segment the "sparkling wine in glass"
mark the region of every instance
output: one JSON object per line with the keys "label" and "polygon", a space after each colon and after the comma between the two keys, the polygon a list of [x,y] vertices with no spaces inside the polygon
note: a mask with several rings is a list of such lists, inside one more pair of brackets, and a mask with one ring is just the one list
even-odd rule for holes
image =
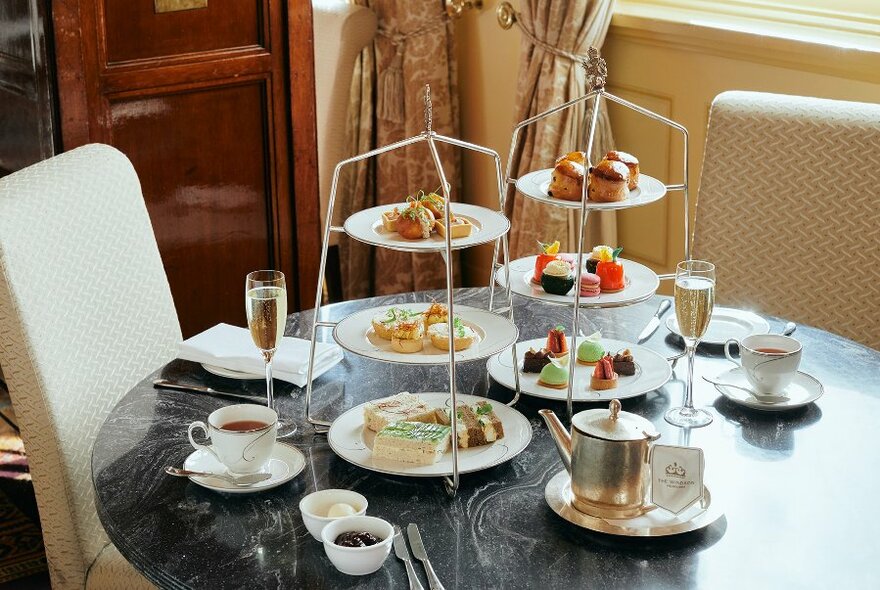
{"label": "sparkling wine in glass", "polygon": [[707,425],[713,421],[712,415],[707,411],[693,407],[693,369],[696,348],[708,327],[714,306],[715,284],[715,266],[706,261],[691,260],[677,263],[674,291],[676,316],[680,332],[684,340],[688,359],[688,374],[684,407],[670,409],[664,417],[667,422],[680,427],[699,427]]}
{"label": "sparkling wine in glass", "polygon": [[[260,351],[265,361],[267,396],[267,403],[270,408],[275,409],[274,392],[272,376],[272,360],[283,335],[287,316],[287,298],[285,278],[283,272],[271,270],[262,270],[249,273],[246,278],[246,310],[249,329],[254,343]],[[292,430],[285,429],[284,435],[292,434],[296,426],[291,424]],[[280,423],[279,432],[283,431]]]}

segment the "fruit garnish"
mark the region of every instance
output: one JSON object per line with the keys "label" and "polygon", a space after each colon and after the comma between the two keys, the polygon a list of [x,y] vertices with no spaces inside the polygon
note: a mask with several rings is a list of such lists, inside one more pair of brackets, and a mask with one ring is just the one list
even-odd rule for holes
{"label": "fruit garnish", "polygon": [[543,253],[547,255],[554,255],[558,254],[560,247],[560,243],[557,239],[555,242],[549,243],[538,242],[541,248]]}

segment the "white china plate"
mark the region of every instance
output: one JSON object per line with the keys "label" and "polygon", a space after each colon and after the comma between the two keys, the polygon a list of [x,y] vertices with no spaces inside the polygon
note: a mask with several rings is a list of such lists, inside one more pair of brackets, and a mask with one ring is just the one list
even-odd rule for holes
{"label": "white china plate", "polygon": [[571,480],[567,471],[562,471],[553,477],[548,483],[545,489],[545,499],[553,511],[565,520],[575,525],[592,531],[621,536],[646,537],[659,537],[681,534],[701,529],[715,522],[723,513],[717,501],[713,502],[709,489],[704,486],[704,498],[677,515],[661,508],[655,508],[643,515],[627,519],[606,519],[585,514],[572,506]]}
{"label": "white china plate", "polygon": [[[747,311],[721,307],[715,307],[708,327],[704,336],[701,340],[702,344],[724,345],[729,338],[741,339],[753,334],[767,334],[770,330],[770,326],[766,320],[754,313]],[[677,320],[674,314],[666,319],[666,327],[675,334],[681,336]]]}
{"label": "white china plate", "polygon": [[[606,338],[602,338],[601,342],[607,351],[612,354],[629,347],[636,364],[636,374],[632,376],[619,376],[618,387],[610,390],[597,391],[590,388],[590,379],[595,367],[587,365],[577,364],[575,368],[575,381],[572,400],[594,402],[630,398],[645,394],[663,386],[672,376],[671,366],[666,359],[654,351],[639,345],[623,341]],[[521,369],[525,352],[531,348],[539,349],[546,345],[546,337],[517,343],[517,368],[520,372],[521,393],[546,399],[559,400],[567,400],[567,388],[560,389],[548,388],[538,383],[539,373],[523,373]],[[495,381],[512,390],[516,388],[511,354],[509,349],[491,357],[487,363],[488,372]],[[572,362],[576,362],[576,353],[572,357]],[[584,339],[578,338],[579,344]]]}
{"label": "white china plate", "polygon": [[[634,304],[651,298],[659,286],[659,279],[653,271],[647,267],[631,260],[619,259],[623,265],[626,279],[626,287],[617,293],[602,293],[598,296],[580,298],[580,306],[586,308],[607,308]],[[512,261],[509,266],[512,282],[512,292],[518,295],[551,303],[574,305],[574,288],[566,295],[558,295],[545,292],[541,285],[532,283],[531,279],[534,273],[534,267],[537,256],[529,256]],[[506,285],[504,267],[495,271],[496,282],[504,288]],[[577,254],[569,254],[576,259]],[[584,261],[589,256],[585,254]]]}
{"label": "white china plate", "polygon": [[[729,400],[735,403],[752,409],[769,412],[776,412],[797,409],[814,402],[824,394],[824,387],[819,381],[810,375],[799,371],[786,389],[780,394],[788,399],[770,403],[760,401],[748,392],[738,389],[721,385],[715,385],[716,389]],[[748,388],[752,387],[746,376],[745,371],[742,367],[737,367],[721,373],[714,380],[721,382]]]}
{"label": "white china plate", "polygon": [[[189,479],[197,485],[219,492],[234,494],[249,494],[275,488],[291,480],[301,472],[305,465],[305,457],[298,449],[287,444],[276,441],[272,455],[266,467],[272,474],[270,479],[248,486],[237,486],[229,482],[216,478],[190,475]],[[226,473],[226,468],[213,455],[203,450],[196,450],[187,457],[183,465],[184,469],[199,471],[219,473]]]}
{"label": "white china plate", "polygon": [[[369,470],[388,474],[418,477],[436,477],[452,475],[452,453],[450,448],[437,463],[430,465],[411,465],[390,460],[373,458],[372,449],[375,433],[364,428],[363,409],[365,404],[361,404],[347,411],[334,420],[328,433],[328,442],[335,453],[346,461]],[[459,450],[459,474],[480,471],[510,460],[524,450],[531,440],[532,431],[529,421],[518,411],[494,400],[490,400],[494,411],[503,424],[504,437],[489,445]],[[431,407],[441,408],[450,406],[449,393],[419,393],[420,397]],[[487,399],[483,397],[461,394],[457,396],[457,403],[472,405]]]}
{"label": "white china plate", "polygon": [[222,377],[241,380],[258,380],[265,379],[264,375],[255,374],[237,371],[214,365],[203,363],[201,363],[202,367],[209,373]]}
{"label": "white china plate", "polygon": [[[423,311],[430,306],[426,303],[386,305],[357,312],[340,321],[334,328],[333,335],[338,344],[345,349],[356,354],[379,361],[420,365],[449,363],[449,351],[435,348],[428,337],[424,337],[424,347],[422,351],[408,354],[395,351],[391,345],[391,341],[379,337],[372,328],[372,318],[392,307]],[[455,352],[455,361],[464,361],[482,359],[503,350],[513,344],[518,336],[518,329],[509,319],[495,313],[471,307],[458,305],[453,307],[454,315],[461,319],[463,324],[473,329],[477,335],[476,341],[467,349]]]}
{"label": "white china plate", "polygon": [[[407,251],[441,251],[445,249],[445,239],[435,232],[427,239],[417,240],[409,240],[401,236],[396,232],[386,232],[380,219],[383,212],[392,210],[396,207],[403,208],[405,204],[397,204],[377,206],[357,212],[346,219],[344,226],[345,232],[356,240],[372,245]],[[510,222],[503,214],[484,207],[470,204],[454,202],[451,206],[455,216],[466,218],[474,226],[468,237],[452,238],[452,249],[456,250],[490,242],[506,234],[510,227]]]}
{"label": "white china plate", "polygon": [[[655,178],[640,173],[638,187],[630,193],[630,197],[618,202],[599,202],[587,201],[587,208],[591,210],[614,210],[650,204],[662,198],[666,193],[666,186]],[[538,201],[551,204],[560,207],[575,209],[581,209],[581,201],[569,201],[551,197],[547,193],[553,169],[549,168],[531,172],[518,179],[516,183],[516,188],[521,194]]]}

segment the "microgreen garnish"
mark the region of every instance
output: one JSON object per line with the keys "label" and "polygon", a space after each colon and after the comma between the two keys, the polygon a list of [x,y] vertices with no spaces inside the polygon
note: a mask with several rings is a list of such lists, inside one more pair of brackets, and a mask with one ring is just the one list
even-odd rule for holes
{"label": "microgreen garnish", "polygon": [[623,250],[623,247],[618,247],[613,250],[612,255],[612,260],[616,262],[619,255]]}
{"label": "microgreen garnish", "polygon": [[453,321],[453,328],[457,337],[461,338],[465,338],[465,327],[460,318],[456,317]]}
{"label": "microgreen garnish", "polygon": [[476,415],[486,415],[492,412],[492,405],[487,402],[479,402],[476,407]]}

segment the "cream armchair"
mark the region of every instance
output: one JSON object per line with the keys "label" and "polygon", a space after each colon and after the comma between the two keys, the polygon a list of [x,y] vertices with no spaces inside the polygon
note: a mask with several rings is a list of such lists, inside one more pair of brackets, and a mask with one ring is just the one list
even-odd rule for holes
{"label": "cream armchair", "polygon": [[712,104],[697,207],[694,248],[694,256],[717,264],[717,302],[738,306],[756,306],[761,311],[817,326],[880,349],[880,200],[877,196],[880,183],[880,105],[750,92],[724,92]]}
{"label": "cream armchair", "polygon": [[53,589],[152,588],[124,559],[109,541],[96,515],[90,469],[90,455],[96,432],[113,406],[138,380],[175,357],[182,334],[136,173],[125,156],[109,146],[89,145],[52,158],[0,179],[0,358],[29,459],[41,520]]}

